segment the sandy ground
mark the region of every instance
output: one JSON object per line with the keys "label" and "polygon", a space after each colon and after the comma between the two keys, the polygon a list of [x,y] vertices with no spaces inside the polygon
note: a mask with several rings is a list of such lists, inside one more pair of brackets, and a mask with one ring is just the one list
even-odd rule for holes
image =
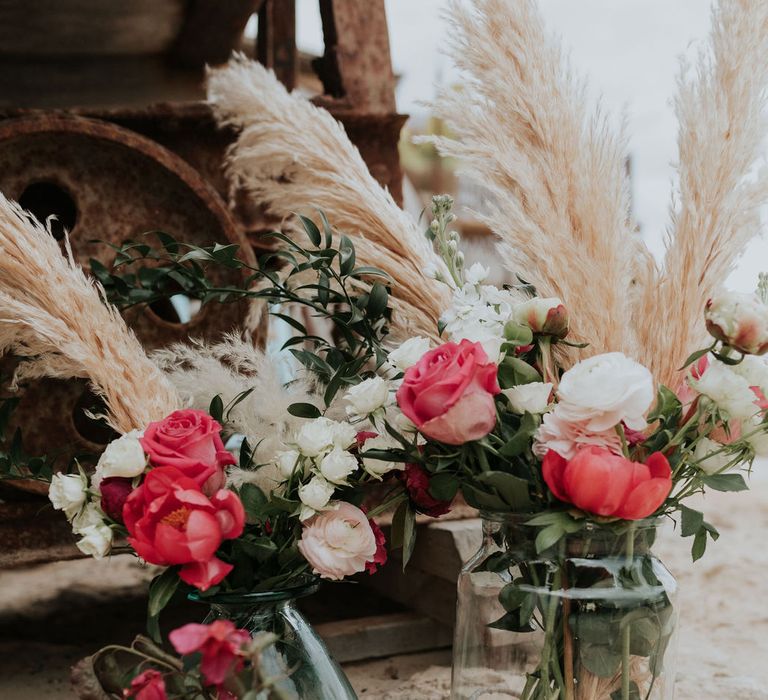
{"label": "sandy ground", "polygon": [[[661,540],[658,551],[680,582],[682,615],[677,688],[677,700],[768,700],[768,478],[759,478],[747,494],[714,494],[698,505],[723,534],[718,542],[711,545],[704,559],[692,566],[688,552],[690,542],[669,531]],[[108,641],[126,641],[142,629],[145,600],[142,595],[151,572],[138,566],[131,557],[121,556],[106,562],[63,562],[30,569],[0,573],[0,699],[5,700],[72,699],[68,683],[69,666]],[[450,651],[438,651],[346,665],[345,669],[361,698],[387,700],[442,700],[448,696],[450,677]],[[173,610],[166,621],[170,626],[199,617],[199,608]]]}

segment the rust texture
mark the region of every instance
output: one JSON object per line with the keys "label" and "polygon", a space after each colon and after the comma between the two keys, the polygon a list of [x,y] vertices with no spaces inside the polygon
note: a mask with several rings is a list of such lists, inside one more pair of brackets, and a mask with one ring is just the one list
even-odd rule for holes
{"label": "rust texture", "polygon": [[[32,186],[43,184],[54,198],[73,205],[72,245],[78,261],[86,266],[91,257],[108,264],[112,251],[92,239],[118,243],[151,230],[162,230],[194,243],[256,241],[260,213],[241,201],[231,210],[225,203],[231,195],[222,168],[227,148],[237,135],[231,130],[217,128],[210,110],[199,100],[203,64],[222,62],[239,43],[249,13],[259,11],[259,34],[253,52],[291,89],[298,83],[294,0],[232,0],[224,10],[216,0],[189,0],[181,17],[170,16],[158,35],[151,10],[121,27],[121,56],[111,56],[101,50],[105,40],[100,13],[94,13],[93,42],[85,31],[86,17],[80,19],[77,39],[66,33],[59,51],[52,41],[21,46],[13,56],[0,55],[0,191],[17,200]],[[396,113],[384,0],[319,0],[327,49],[315,65],[326,92],[313,99],[341,121],[375,177],[401,201],[401,175],[397,145],[404,117]],[[83,409],[92,408],[93,400],[82,381],[42,380],[27,386],[14,420],[24,432],[26,449],[32,454],[98,452],[111,437],[83,420]],[[45,505],[43,484],[30,482],[0,484],[0,568],[78,556],[64,519]],[[162,309],[129,310],[124,316],[148,348],[194,336],[212,337],[241,324],[246,310],[242,305],[206,309],[186,325],[166,320]],[[157,33],[164,52],[147,55],[130,47],[141,47]],[[3,377],[13,368],[7,359],[0,368]]]}

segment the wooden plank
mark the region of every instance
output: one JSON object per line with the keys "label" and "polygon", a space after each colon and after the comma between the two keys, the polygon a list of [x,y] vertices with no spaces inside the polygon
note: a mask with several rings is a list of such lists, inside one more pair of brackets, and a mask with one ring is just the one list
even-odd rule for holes
{"label": "wooden plank", "polygon": [[452,635],[449,628],[436,622],[431,618],[413,613],[396,613],[388,615],[373,616],[321,624],[316,626],[316,630],[325,642],[335,659],[341,663],[449,647],[452,642]]}
{"label": "wooden plank", "polygon": [[276,76],[290,91],[296,86],[298,61],[298,55],[295,39],[295,0],[264,0],[259,13],[258,33],[256,47],[256,56],[263,65],[274,70]]}

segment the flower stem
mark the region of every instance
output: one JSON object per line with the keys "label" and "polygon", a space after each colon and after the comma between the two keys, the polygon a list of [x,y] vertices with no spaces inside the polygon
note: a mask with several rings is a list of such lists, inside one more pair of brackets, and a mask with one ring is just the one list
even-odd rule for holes
{"label": "flower stem", "polygon": [[[622,629],[622,664],[621,687],[621,700],[630,700],[630,657],[631,635],[631,627],[628,622]],[[626,562],[625,566],[629,570],[633,562],[634,552],[635,522],[631,523],[627,533],[626,548]]]}

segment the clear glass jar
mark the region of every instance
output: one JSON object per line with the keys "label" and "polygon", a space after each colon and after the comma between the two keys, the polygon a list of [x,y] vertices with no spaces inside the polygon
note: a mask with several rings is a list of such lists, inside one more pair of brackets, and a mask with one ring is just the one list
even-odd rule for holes
{"label": "clear glass jar", "polygon": [[266,700],[277,696],[284,700],[356,700],[356,695],[345,675],[315,631],[296,606],[296,601],[317,591],[319,583],[314,581],[306,585],[279,590],[244,594],[222,594],[209,597],[189,596],[193,600],[210,605],[210,611],[204,622],[209,623],[217,619],[231,620],[236,626],[251,633],[270,632],[278,636],[278,641],[263,652],[261,658],[262,670],[268,677],[280,679],[271,690],[257,696],[256,700]]}
{"label": "clear glass jar", "polygon": [[543,528],[525,525],[531,515],[483,513],[483,542],[481,548],[463,568],[458,579],[457,617],[454,642],[451,699],[458,700],[670,700],[674,698],[675,656],[675,631],[677,619],[676,580],[652,551],[658,521],[598,525],[592,524],[537,553],[535,542]]}

